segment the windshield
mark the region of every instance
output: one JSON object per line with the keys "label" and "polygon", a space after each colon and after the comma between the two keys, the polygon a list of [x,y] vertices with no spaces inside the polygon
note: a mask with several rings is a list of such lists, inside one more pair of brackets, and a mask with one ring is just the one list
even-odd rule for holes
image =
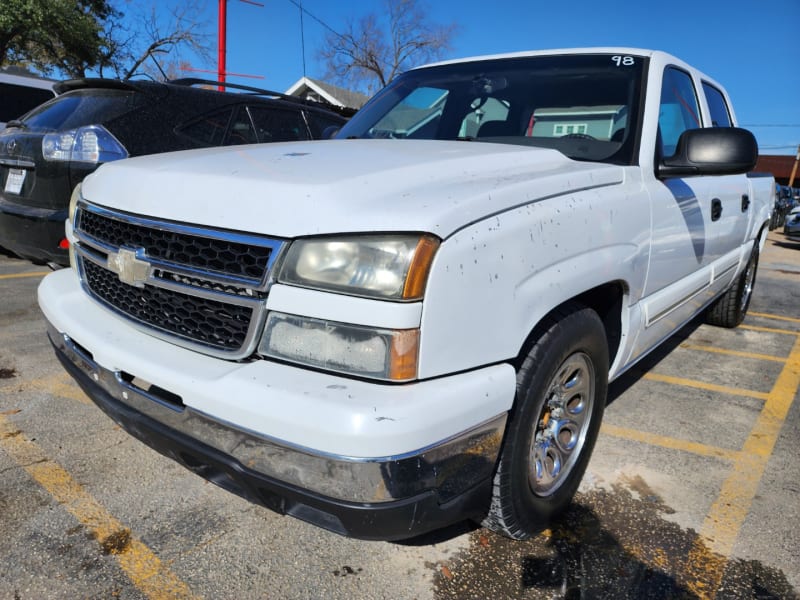
{"label": "windshield", "polygon": [[445,65],[409,71],[396,79],[377,95],[342,128],[337,138],[382,138],[472,141],[515,144],[553,148],[574,159],[632,164],[637,143],[640,117],[640,100],[646,57],[603,54],[550,56],[495,59]]}
{"label": "windshield", "polygon": [[94,123],[106,123],[128,112],[136,106],[137,96],[134,92],[108,89],[89,89],[66,93],[36,108],[24,116],[23,120],[27,128],[31,130],[47,131],[62,130],[78,127]]}

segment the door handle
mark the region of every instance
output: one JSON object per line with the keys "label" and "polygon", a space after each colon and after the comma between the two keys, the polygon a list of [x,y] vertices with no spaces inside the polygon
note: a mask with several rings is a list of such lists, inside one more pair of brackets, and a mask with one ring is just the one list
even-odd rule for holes
{"label": "door handle", "polygon": [[722,214],[723,208],[722,203],[720,199],[714,198],[711,203],[711,220],[715,221],[719,220]]}
{"label": "door handle", "polygon": [[743,194],[741,200],[741,211],[745,213],[748,209],[750,204],[749,196],[747,194]]}

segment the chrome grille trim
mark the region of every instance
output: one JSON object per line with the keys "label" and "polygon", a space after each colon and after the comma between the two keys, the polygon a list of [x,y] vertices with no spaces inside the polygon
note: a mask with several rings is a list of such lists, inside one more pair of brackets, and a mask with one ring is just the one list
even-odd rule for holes
{"label": "chrome grille trim", "polygon": [[[74,252],[82,286],[93,299],[126,319],[140,330],[175,344],[213,356],[233,360],[243,359],[253,354],[266,318],[266,298],[272,282],[272,269],[286,244],[283,240],[161,221],[112,210],[81,201],[76,212]],[[212,261],[221,264],[226,262],[235,270],[242,270],[236,259],[236,252],[249,252],[252,248],[258,256],[255,260],[248,254],[250,272],[261,270],[257,278],[189,264],[178,260],[151,257],[146,249],[134,243],[129,245],[124,227],[136,228],[135,232],[176,240],[188,251],[179,253],[194,258],[192,244],[208,249],[209,240],[232,244],[233,251],[223,259]],[[120,249],[141,258],[146,268],[146,276],[125,282],[112,262]],[[88,234],[81,226],[82,218],[88,212],[104,221],[93,229],[101,235],[120,224],[124,231],[112,233],[117,243]],[[178,314],[192,298],[197,298],[197,305],[188,307],[193,317],[185,320]],[[224,322],[218,329],[225,331],[223,335],[213,335],[215,324],[220,320]],[[241,309],[250,310],[249,323],[245,323]],[[229,339],[244,339],[238,347],[233,347]],[[160,302],[153,311],[148,304],[150,300]],[[174,305],[164,302],[170,294]],[[116,292],[109,291],[109,285],[115,285]],[[137,288],[144,288],[138,295],[133,291]],[[153,253],[164,252],[163,246]],[[136,296],[136,302],[128,301]]]}

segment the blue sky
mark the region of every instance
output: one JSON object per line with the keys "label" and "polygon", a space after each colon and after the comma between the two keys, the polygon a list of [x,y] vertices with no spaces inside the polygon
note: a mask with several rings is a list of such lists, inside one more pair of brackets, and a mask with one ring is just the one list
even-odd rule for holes
{"label": "blue sky", "polygon": [[[795,154],[800,143],[800,0],[673,0],[667,3],[650,0],[493,0],[421,0],[432,20],[441,24],[455,23],[458,28],[452,40],[452,50],[443,59],[494,53],[567,47],[622,46],[658,49],[669,52],[700,69],[726,87],[731,96],[739,123],[754,131],[763,154]],[[284,91],[305,74],[320,79],[325,69],[316,56],[326,30],[318,20],[337,31],[344,30],[345,24],[370,12],[380,13],[383,0],[259,0],[263,8],[238,0],[227,0],[227,72],[263,76],[263,80],[229,77],[230,81]],[[206,0],[207,28],[216,41],[218,0]],[[305,11],[302,33],[299,7],[301,3]],[[216,70],[216,63],[192,66]]]}

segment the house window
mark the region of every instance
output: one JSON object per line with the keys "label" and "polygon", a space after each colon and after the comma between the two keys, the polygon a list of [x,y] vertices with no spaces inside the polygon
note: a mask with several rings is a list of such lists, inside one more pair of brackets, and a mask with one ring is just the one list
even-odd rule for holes
{"label": "house window", "polygon": [[553,125],[553,136],[556,137],[572,134],[586,134],[589,125],[585,123],[558,123]]}

